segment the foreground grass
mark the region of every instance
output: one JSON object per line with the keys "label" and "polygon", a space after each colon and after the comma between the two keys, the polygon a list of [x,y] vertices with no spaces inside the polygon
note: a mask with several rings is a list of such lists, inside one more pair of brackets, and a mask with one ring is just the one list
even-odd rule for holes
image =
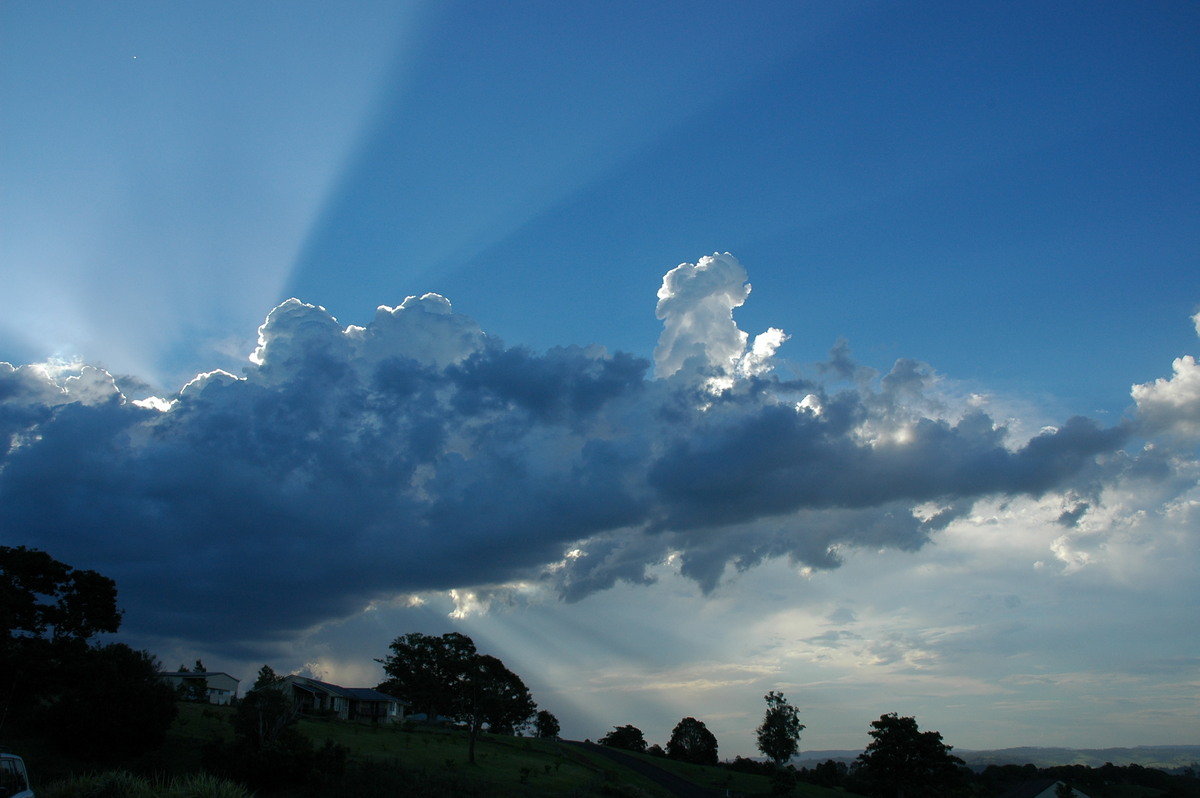
{"label": "foreground grass", "polygon": [[[751,796],[770,795],[772,791],[770,778],[766,776],[740,772],[718,767],[697,765],[642,753],[627,752],[697,785],[722,792],[727,790],[731,793]],[[795,784],[788,795],[803,798],[846,798],[851,793],[800,782]]]}
{"label": "foreground grass", "polygon": [[[583,795],[605,791],[651,798],[666,795],[657,786],[634,773],[610,765],[604,768],[554,741],[482,734],[476,744],[476,764],[468,764],[468,740],[466,734],[457,730],[364,725],[344,722],[306,719],[299,722],[298,729],[318,747],[328,740],[348,748],[357,773],[369,772],[374,779],[387,769],[402,770],[425,781],[443,781],[490,796]],[[201,769],[203,746],[215,739],[225,742],[233,741],[232,708],[180,703],[178,715],[162,753],[163,765],[171,772],[186,772]]]}
{"label": "foreground grass", "polygon": [[152,779],[122,771],[111,771],[81,776],[56,782],[38,792],[39,798],[91,798],[98,795],[107,798],[253,798],[251,792],[241,785],[204,774],[198,774],[168,779]]}
{"label": "foreground grass", "polygon": [[[610,794],[662,798],[669,794],[653,782],[616,763],[578,747],[561,745],[555,741],[483,734],[477,742],[475,766],[468,764],[468,738],[459,730],[364,725],[335,721],[301,720],[298,729],[319,747],[326,739],[349,749],[351,760],[360,765],[359,772],[381,773],[393,768],[431,780],[457,784],[479,794],[491,796],[517,796]],[[232,708],[180,703],[179,713],[161,757],[164,771],[177,773],[198,771],[202,766],[201,748],[211,740],[232,741]],[[633,754],[696,785],[723,792],[752,796],[770,795],[770,780],[764,776],[688,764],[669,759]],[[832,798],[846,793],[799,783],[791,794],[803,798]]]}

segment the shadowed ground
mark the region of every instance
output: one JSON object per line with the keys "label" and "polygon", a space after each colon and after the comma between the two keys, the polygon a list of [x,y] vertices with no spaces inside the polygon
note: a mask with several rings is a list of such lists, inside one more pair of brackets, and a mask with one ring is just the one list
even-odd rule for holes
{"label": "shadowed ground", "polygon": [[581,747],[591,752],[608,758],[634,771],[670,791],[679,798],[715,798],[722,793],[696,785],[651,763],[617,749],[592,743],[567,742],[567,744]]}

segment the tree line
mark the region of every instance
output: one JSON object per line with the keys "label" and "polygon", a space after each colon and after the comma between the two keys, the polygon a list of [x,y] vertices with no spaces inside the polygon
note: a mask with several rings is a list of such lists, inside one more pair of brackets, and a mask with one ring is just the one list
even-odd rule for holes
{"label": "tree line", "polygon": [[[6,738],[41,737],[84,760],[107,763],[125,761],[160,748],[177,713],[176,700],[205,700],[200,679],[181,695],[162,680],[157,659],[122,643],[99,644],[96,636],[118,631],[122,617],[114,581],[93,571],[73,568],[38,550],[0,545],[0,728]],[[996,794],[1016,780],[1047,776],[1078,785],[1096,797],[1110,784],[1132,784],[1182,796],[1200,796],[1200,782],[1195,773],[1173,775],[1131,764],[1125,768],[990,766],[979,774],[970,771],[937,731],[921,731],[914,718],[888,713],[870,723],[871,742],[852,764],[829,761],[810,769],[790,766],[805,727],[797,710],[780,691],[765,695],[766,709],[755,736],[765,762],[738,757],[722,766],[769,776],[777,793],[787,793],[801,780],[874,798],[983,796]],[[410,632],[394,639],[380,663],[386,676],[376,689],[405,700],[429,721],[458,724],[468,733],[468,760],[474,764],[476,742],[482,732],[557,738],[561,729],[557,717],[537,705],[523,680],[496,657],[479,652],[470,637],[454,632],[436,636]],[[328,742],[320,748],[297,730],[298,708],[282,687],[284,679],[264,664],[253,687],[238,702],[232,718],[234,741],[208,745],[203,755],[207,769],[257,788],[272,789],[286,783],[314,783],[336,777],[345,769],[348,750]],[[686,716],[675,726],[665,748],[648,744],[639,728],[618,725],[597,742],[603,745],[704,765],[719,765],[717,739],[701,720]],[[206,673],[198,659],[192,673]]]}

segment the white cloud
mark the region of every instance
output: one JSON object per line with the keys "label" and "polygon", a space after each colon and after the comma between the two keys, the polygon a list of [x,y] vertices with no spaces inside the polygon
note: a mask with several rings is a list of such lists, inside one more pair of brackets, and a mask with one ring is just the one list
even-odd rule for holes
{"label": "white cloud", "polygon": [[[879,688],[855,712],[833,737],[860,736],[873,713],[924,705],[941,689],[978,712],[1003,678],[1040,669],[1068,671],[1037,612],[1050,601],[1086,608],[1082,593],[1175,584],[1199,560],[1190,530],[1197,514],[1195,457],[1160,444],[1125,453],[1128,430],[1074,417],[1023,439],[1020,422],[988,415],[998,403],[959,389],[924,363],[902,358],[886,373],[854,363],[843,344],[814,376],[780,378],[775,367],[785,335],[774,327],[748,344],[731,315],[750,293],[744,269],[730,256],[712,256],[670,271],[658,299],[664,326],[654,380],[641,359],[595,347],[563,347],[540,353],[505,347],[435,293],[379,309],[370,325],[345,328],[322,308],[290,299],[269,313],[242,377],[218,370],[199,375],[169,400],[126,402],[106,371],[82,366],[0,367],[0,500],[13,538],[110,575],[121,585],[127,629],[172,647],[201,643],[230,657],[279,656],[357,678],[344,651],[320,647],[370,628],[379,656],[402,618],[460,625],[490,635],[522,618],[563,625],[558,641],[528,620],[522,629],[556,664],[529,663],[533,670],[580,668],[598,696],[613,694],[604,673],[652,673],[640,690],[672,713],[697,694],[745,740],[755,722],[715,685],[754,701],[773,687],[872,681]],[[1192,389],[1178,368],[1174,378],[1137,389],[1143,427],[1176,430],[1185,414],[1154,410]],[[609,612],[624,612],[623,633],[657,648],[615,659]],[[666,638],[656,616],[678,625]]]}
{"label": "white cloud", "polygon": [[[1187,355],[1174,359],[1172,365],[1173,375],[1169,378],[1159,378],[1152,382],[1132,385],[1131,393],[1136,405],[1138,418],[1150,434],[1166,433],[1187,441],[1200,441],[1200,366],[1193,355]],[[1190,318],[1200,336],[1200,311]]]}
{"label": "white cloud", "polygon": [[1190,440],[1200,439],[1200,366],[1194,356],[1187,355],[1175,359],[1172,364],[1173,376],[1169,378],[1159,378],[1151,383],[1135,384],[1130,391],[1137,406],[1138,416],[1149,432],[1154,433],[1166,432]]}
{"label": "white cloud", "polygon": [[657,377],[666,378],[685,368],[692,370],[711,370],[714,376],[722,376],[732,371],[745,352],[748,336],[738,328],[731,312],[744,304],[751,290],[745,268],[729,253],[702,257],[697,263],[682,263],[667,273],[658,292],[657,317],[663,321],[663,329],[654,354]]}

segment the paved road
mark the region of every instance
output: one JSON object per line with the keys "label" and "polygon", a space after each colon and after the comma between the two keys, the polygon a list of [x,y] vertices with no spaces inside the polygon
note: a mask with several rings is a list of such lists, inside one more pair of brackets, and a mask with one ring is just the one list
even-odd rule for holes
{"label": "paved road", "polygon": [[567,744],[579,747],[608,758],[635,771],[670,791],[678,798],[717,798],[725,793],[698,786],[685,780],[676,775],[640,758],[636,757],[617,749],[592,743],[567,742]]}

